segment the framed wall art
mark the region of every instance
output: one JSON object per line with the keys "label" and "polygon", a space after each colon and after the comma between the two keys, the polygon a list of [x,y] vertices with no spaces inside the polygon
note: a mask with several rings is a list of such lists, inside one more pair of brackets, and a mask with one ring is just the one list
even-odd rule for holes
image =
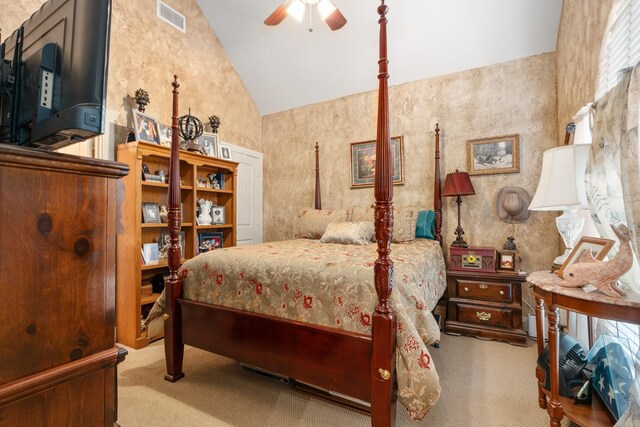
{"label": "framed wall art", "polygon": [[597,260],[603,260],[604,258],[614,245],[614,240],[598,238],[591,237],[582,237],[574,248],[560,268],[556,273],[559,277],[563,278],[563,271],[571,265],[579,261],[581,256],[586,250],[591,249],[593,257]]}
{"label": "framed wall art", "polygon": [[520,168],[519,149],[519,135],[514,134],[502,136],[471,140],[467,140],[467,170],[469,175],[497,174],[504,173],[518,173]]}
{"label": "framed wall art", "polygon": [[[351,143],[351,188],[371,187],[374,186],[376,151],[376,141],[367,141],[365,142]],[[394,167],[393,184],[400,185],[404,183],[403,168],[403,136],[391,137],[392,162]]]}

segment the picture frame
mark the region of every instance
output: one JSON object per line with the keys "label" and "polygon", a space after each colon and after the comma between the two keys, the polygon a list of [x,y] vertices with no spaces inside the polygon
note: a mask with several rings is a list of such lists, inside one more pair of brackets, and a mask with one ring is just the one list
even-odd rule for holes
{"label": "picture frame", "polygon": [[508,135],[470,140],[467,141],[467,171],[469,175],[481,175],[511,173],[518,173],[520,170],[519,147],[519,134]]}
{"label": "picture frame", "polygon": [[204,232],[198,234],[198,254],[202,253],[217,249],[221,249],[223,246],[223,232]]}
{"label": "picture frame", "polygon": [[202,133],[202,134],[197,141],[203,149],[206,155],[210,157],[219,158],[219,143],[217,134],[209,133]]}
{"label": "picture frame", "polygon": [[520,258],[518,252],[514,250],[503,250],[498,253],[497,271],[519,271],[519,262]]}
{"label": "picture frame", "polygon": [[595,259],[600,261],[604,259],[607,254],[615,244],[615,240],[601,238],[589,237],[581,237],[574,247],[565,261],[560,268],[555,272],[559,277],[564,278],[563,273],[566,268],[575,263],[578,262],[584,251],[590,248]]}
{"label": "picture frame", "polygon": [[220,158],[224,159],[225,160],[232,160],[231,149],[230,145],[220,143],[219,146],[219,150]]}
{"label": "picture frame", "polygon": [[152,203],[142,202],[142,213],[143,223],[161,223],[161,219],[160,215],[159,204],[157,203]]}
{"label": "picture frame", "polygon": [[170,147],[172,142],[172,135],[173,131],[172,127],[161,123],[157,124],[158,129],[159,141],[159,145],[163,146]]}
{"label": "picture frame", "polygon": [[159,145],[160,141],[158,128],[156,120],[154,118],[134,109],[133,108],[134,130],[136,140],[153,144]]}
{"label": "picture frame", "polygon": [[[367,141],[363,142],[351,143],[351,188],[373,187],[375,175],[376,141]],[[391,137],[391,143],[392,161],[394,166],[393,185],[400,185],[404,184],[404,170],[403,165],[404,163],[403,136]]]}
{"label": "picture frame", "polygon": [[212,190],[213,189],[225,190],[226,182],[226,177],[225,173],[212,173],[207,175],[207,177],[209,181],[209,186]]}
{"label": "picture frame", "polygon": [[211,209],[212,224],[225,224],[226,222],[226,210],[224,206],[213,206]]}
{"label": "picture frame", "polygon": [[143,260],[145,264],[151,264],[158,263],[158,246],[157,241],[153,243],[144,243],[142,248],[143,254]]}
{"label": "picture frame", "polygon": [[[166,259],[168,254],[168,250],[170,245],[170,236],[169,232],[160,232],[157,239],[158,251],[158,259]],[[185,232],[181,230],[179,238],[179,243],[181,247],[181,259],[185,259]]]}

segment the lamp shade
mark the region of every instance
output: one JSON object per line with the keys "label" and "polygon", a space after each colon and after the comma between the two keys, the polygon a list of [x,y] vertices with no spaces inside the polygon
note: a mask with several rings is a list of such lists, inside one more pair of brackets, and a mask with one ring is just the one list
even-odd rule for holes
{"label": "lamp shade", "polygon": [[544,152],[542,170],[538,186],[534,197],[528,210],[555,211],[561,211],[575,209],[583,209],[588,207],[584,180],[590,145],[586,144],[574,144],[551,149]]}
{"label": "lamp shade", "polygon": [[469,177],[468,173],[456,170],[454,173],[447,174],[443,189],[442,196],[447,197],[469,195],[475,195],[475,191]]}

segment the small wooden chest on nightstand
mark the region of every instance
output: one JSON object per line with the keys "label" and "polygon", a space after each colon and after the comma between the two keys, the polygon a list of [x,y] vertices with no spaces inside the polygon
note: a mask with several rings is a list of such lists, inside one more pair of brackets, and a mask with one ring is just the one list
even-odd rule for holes
{"label": "small wooden chest on nightstand", "polygon": [[508,342],[512,344],[525,346],[527,337],[522,327],[522,283],[526,281],[526,276],[508,272],[485,273],[479,272],[455,271],[448,271],[447,276],[449,297],[445,332],[475,336],[481,338],[500,340]]}

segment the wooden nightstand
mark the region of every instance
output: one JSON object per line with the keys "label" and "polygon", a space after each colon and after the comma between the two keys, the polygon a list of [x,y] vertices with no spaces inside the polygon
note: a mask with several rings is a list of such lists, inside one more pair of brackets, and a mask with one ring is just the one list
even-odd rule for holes
{"label": "wooden nightstand", "polygon": [[527,335],[522,328],[522,295],[521,286],[526,280],[526,276],[508,272],[485,273],[481,272],[453,271],[447,271],[448,291],[449,297],[445,332],[475,336],[480,338],[500,340],[517,345],[526,346]]}

